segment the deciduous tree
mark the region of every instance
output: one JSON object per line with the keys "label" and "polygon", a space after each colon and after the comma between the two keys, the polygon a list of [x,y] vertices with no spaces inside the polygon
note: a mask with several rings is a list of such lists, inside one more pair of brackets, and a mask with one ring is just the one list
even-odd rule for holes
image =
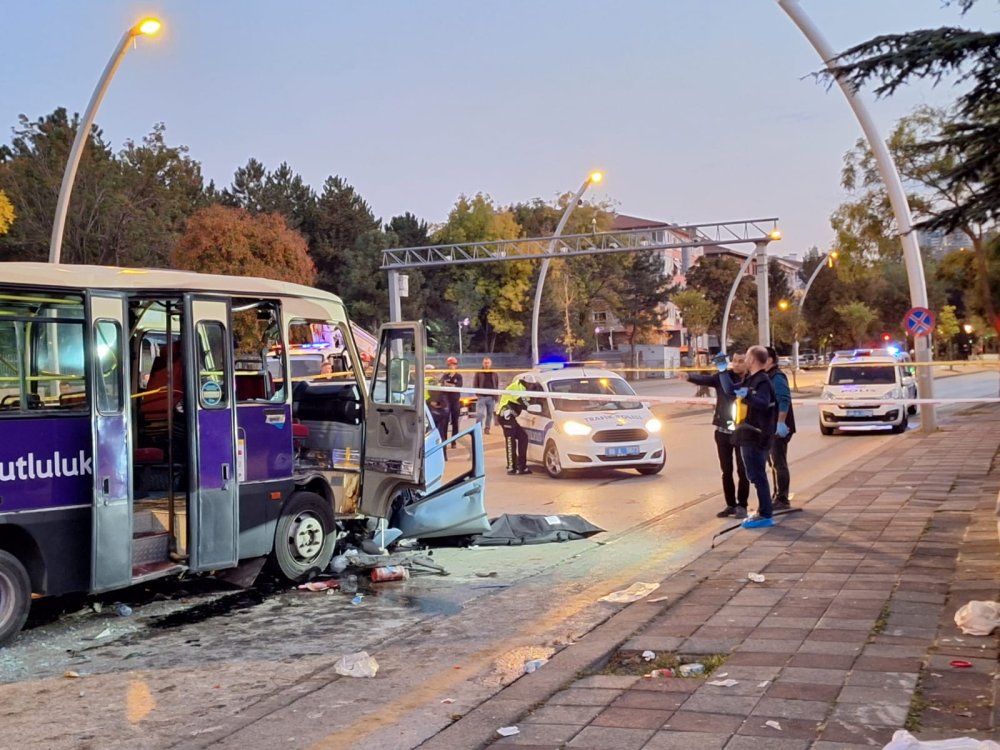
{"label": "deciduous tree", "polygon": [[299,233],[287,227],[283,217],[278,214],[264,214],[252,215],[245,210],[216,204],[200,210],[188,221],[187,228],[171,255],[171,261],[176,268],[200,272],[263,277],[312,286],[316,275],[315,266],[309,257],[306,241]]}

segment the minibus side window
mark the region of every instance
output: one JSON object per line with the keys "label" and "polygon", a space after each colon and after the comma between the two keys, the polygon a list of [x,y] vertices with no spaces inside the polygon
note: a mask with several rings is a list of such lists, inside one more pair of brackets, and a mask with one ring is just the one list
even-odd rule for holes
{"label": "minibus side window", "polygon": [[273,302],[259,302],[237,300],[232,316],[235,347],[235,399],[237,403],[284,403],[286,396],[287,379],[284,370],[284,358],[273,354],[282,350],[281,328],[278,306]]}
{"label": "minibus side window", "polygon": [[95,385],[98,412],[106,415],[120,413],[122,409],[123,383],[123,375],[120,358],[121,329],[117,321],[99,320],[95,325],[96,350],[94,354],[99,364],[98,370],[99,376]]}
{"label": "minibus side window", "polygon": [[208,409],[219,409],[228,407],[228,397],[225,373],[225,328],[221,322],[211,321],[202,321],[197,323],[196,342],[198,352],[199,398],[202,407]]}

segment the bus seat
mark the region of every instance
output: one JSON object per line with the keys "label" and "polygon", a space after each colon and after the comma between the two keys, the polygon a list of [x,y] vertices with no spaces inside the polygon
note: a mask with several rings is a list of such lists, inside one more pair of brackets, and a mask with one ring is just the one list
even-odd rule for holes
{"label": "bus seat", "polygon": [[183,365],[179,340],[172,343],[173,351],[173,394],[168,394],[166,390],[168,382],[167,353],[163,350],[154,360],[146,387],[147,394],[142,397],[139,409],[140,414],[147,425],[165,424],[169,407],[174,409],[183,397],[184,378]]}
{"label": "bus seat", "polygon": [[144,448],[138,448],[134,450],[133,459],[135,464],[160,464],[165,462],[164,450],[154,447],[146,447]]}
{"label": "bus seat", "polygon": [[267,400],[272,392],[270,372],[237,372],[235,380],[236,388],[237,401]]}

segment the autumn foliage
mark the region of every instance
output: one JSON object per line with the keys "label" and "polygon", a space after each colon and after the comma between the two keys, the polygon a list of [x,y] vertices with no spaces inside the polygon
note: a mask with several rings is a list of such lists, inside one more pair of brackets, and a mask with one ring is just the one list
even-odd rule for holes
{"label": "autumn foliage", "polygon": [[188,221],[186,229],[171,253],[171,263],[177,269],[220,274],[261,277],[313,286],[316,276],[316,268],[309,256],[307,242],[301,234],[289,228],[281,215],[276,213],[251,214],[243,209],[214,204],[195,212]]}

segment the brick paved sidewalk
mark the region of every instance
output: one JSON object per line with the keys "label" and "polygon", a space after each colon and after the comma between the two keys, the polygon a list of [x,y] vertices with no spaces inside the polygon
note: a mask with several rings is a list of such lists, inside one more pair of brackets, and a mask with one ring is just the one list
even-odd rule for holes
{"label": "brick paved sidewalk", "polygon": [[[897,729],[909,726],[920,739],[968,736],[997,739],[1000,720],[997,705],[997,637],[964,637],[953,621],[954,612],[969,600],[996,600],[1000,591],[1000,556],[995,509],[1000,481],[1000,410],[988,406],[944,424],[936,434],[909,433],[812,495],[798,494],[805,512],[783,516],[773,529],[731,532],[732,537],[662,583],[671,603],[624,643],[631,610],[653,605],[641,602],[620,612],[618,648],[597,655],[599,639],[570,646],[538,672],[521,678],[467,717],[478,729],[532,691],[531,681],[551,668],[552,695],[514,721],[521,733],[493,743],[528,748],[583,748],[652,750],[716,748],[786,750],[882,747]],[[688,662],[723,655],[725,660],[709,678],[644,679],[628,666],[629,658],[647,649]],[[459,722],[428,743],[466,747]],[[570,664],[588,657],[592,674],[559,673],[561,657]],[[748,581],[747,572],[764,573],[764,583]],[[720,678],[738,681],[728,687],[707,684]],[[972,663],[964,670],[950,665],[957,658]]]}

